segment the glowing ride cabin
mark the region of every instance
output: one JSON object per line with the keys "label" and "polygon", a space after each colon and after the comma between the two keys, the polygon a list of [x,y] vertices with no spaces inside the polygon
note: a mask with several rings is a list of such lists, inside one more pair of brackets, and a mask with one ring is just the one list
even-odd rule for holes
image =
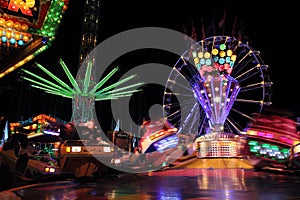
{"label": "glowing ride cabin", "polygon": [[156,151],[162,153],[168,149],[175,148],[179,143],[179,139],[177,135],[176,134],[178,130],[177,128],[172,126],[169,122],[164,120],[165,119],[160,119],[153,122],[148,121],[144,122],[142,126],[146,128],[146,132],[145,133],[140,140],[140,145],[141,153],[148,153]]}

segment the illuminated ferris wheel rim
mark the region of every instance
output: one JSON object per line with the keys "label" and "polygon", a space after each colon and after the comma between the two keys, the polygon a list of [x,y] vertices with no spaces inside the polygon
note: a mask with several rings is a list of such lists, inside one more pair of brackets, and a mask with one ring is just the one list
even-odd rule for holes
{"label": "illuminated ferris wheel rim", "polygon": [[[254,96],[260,96],[260,99],[256,99],[246,98],[237,99],[235,104],[244,103],[256,104],[258,108],[257,107],[255,113],[260,113],[265,105],[271,105],[270,96],[271,98],[271,84],[270,79],[267,73],[268,66],[264,64],[264,63],[260,56],[259,57],[260,52],[255,50],[249,46],[248,42],[243,42],[239,40],[234,37],[228,36],[222,36],[218,35],[205,38],[191,45],[190,48],[185,51],[177,61],[172,70],[169,76],[166,84],[166,88],[170,88],[167,86],[173,85],[171,88],[176,85],[177,77],[186,78],[183,69],[188,67],[193,68],[191,73],[193,78],[197,77],[198,81],[203,80],[196,71],[198,72],[195,62],[192,61],[190,51],[197,49],[206,50],[210,53],[213,48],[215,43],[221,44],[225,43],[233,46],[237,52],[238,61],[231,66],[233,69],[233,73],[229,75],[235,79],[239,79],[239,84],[241,87],[241,93],[245,93],[242,96],[246,93],[251,93],[251,90],[260,89],[260,94],[258,95],[254,93]],[[166,90],[163,98],[164,106],[164,115],[166,119],[174,118],[175,112],[168,114],[166,110],[173,106],[171,102],[167,100],[172,98],[170,93]],[[237,110],[233,106],[232,111],[246,118],[251,119],[249,113]],[[228,118],[227,122],[233,126],[234,126],[235,121]],[[249,83],[253,76],[257,82],[255,83]],[[185,116],[190,116],[191,113],[189,113]],[[194,101],[195,105],[198,102]],[[178,113],[181,113],[179,111],[175,111]]]}

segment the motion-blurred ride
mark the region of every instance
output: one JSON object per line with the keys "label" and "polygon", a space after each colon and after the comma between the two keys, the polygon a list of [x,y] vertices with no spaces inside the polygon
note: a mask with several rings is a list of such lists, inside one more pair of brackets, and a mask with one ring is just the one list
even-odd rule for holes
{"label": "motion-blurred ride", "polygon": [[93,143],[83,140],[78,137],[74,137],[75,133],[67,133],[70,135],[61,135],[61,128],[64,129],[73,123],[67,123],[68,125],[58,121],[57,119],[41,114],[23,124],[19,123],[10,123],[10,135],[8,139],[4,144],[0,152],[0,160],[1,166],[9,170],[14,175],[16,175],[23,179],[35,179],[43,177],[55,176],[71,175],[75,177],[80,177],[93,176],[94,173],[104,173],[107,171],[107,167],[96,159],[98,155],[103,159],[107,159],[107,163],[112,159],[113,153],[113,149],[108,143],[101,140],[93,140]]}

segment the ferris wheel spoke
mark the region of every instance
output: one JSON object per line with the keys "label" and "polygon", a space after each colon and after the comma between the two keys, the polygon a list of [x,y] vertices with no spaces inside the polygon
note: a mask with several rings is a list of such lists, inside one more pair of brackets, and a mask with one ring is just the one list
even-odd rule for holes
{"label": "ferris wheel spoke", "polygon": [[242,102],[254,104],[262,104],[263,102],[263,100],[257,100],[243,99],[236,99],[236,102]]}
{"label": "ferris wheel spoke", "polygon": [[260,63],[258,58],[254,56],[255,54],[254,55],[251,49],[249,54],[248,52],[240,61],[239,59],[239,61],[235,67],[234,72],[233,70],[232,76],[236,78],[237,80],[240,76],[244,76],[246,74],[253,73],[250,71],[255,70],[259,71],[261,66],[261,63]]}
{"label": "ferris wheel spoke", "polygon": [[263,82],[258,82],[260,83],[255,83],[244,86],[241,87],[240,92],[240,93],[244,92],[248,92],[252,90],[260,90],[263,86],[265,83]]}
{"label": "ferris wheel spoke", "polygon": [[[257,70],[257,66],[255,66],[245,72],[237,76],[235,76],[235,79],[239,80],[239,82],[241,82],[245,79],[251,78],[252,77],[256,75],[258,74],[256,73],[259,73]],[[255,69],[256,71],[254,71]]]}
{"label": "ferris wheel spoke", "polygon": [[175,86],[179,86],[177,87],[188,90],[191,92],[192,92],[192,88],[187,86],[188,85],[185,85],[175,81],[176,82],[172,82],[177,85]]}
{"label": "ferris wheel spoke", "polygon": [[239,133],[243,132],[242,131],[242,128],[237,126],[239,126],[239,123],[238,123],[230,117],[228,119],[227,117],[227,122]]}
{"label": "ferris wheel spoke", "polygon": [[183,118],[183,121],[178,132],[181,133],[197,133],[197,127],[194,126],[197,124],[198,124],[197,121],[199,118],[199,109],[196,108],[200,105],[195,105],[191,111],[192,112],[189,112],[187,116]]}
{"label": "ferris wheel spoke", "polygon": [[235,112],[246,118],[248,118],[249,120],[253,120],[255,119],[251,117],[251,116],[244,113],[240,111],[238,111],[238,110],[233,108],[231,111]]}

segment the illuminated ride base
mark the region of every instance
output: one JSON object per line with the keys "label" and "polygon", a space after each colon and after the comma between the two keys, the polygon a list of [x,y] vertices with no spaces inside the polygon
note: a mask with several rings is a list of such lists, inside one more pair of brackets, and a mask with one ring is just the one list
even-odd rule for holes
{"label": "illuminated ride base", "polygon": [[198,137],[196,141],[196,155],[198,158],[215,157],[240,157],[243,149],[245,146],[246,141],[239,136],[231,133],[211,133],[213,134],[209,134],[202,136]]}
{"label": "illuminated ride base", "polygon": [[[196,154],[198,158],[225,158],[238,157],[245,153],[244,151],[247,143],[241,133],[246,124],[251,118],[250,113],[260,113],[264,105],[270,105],[271,83],[267,74],[267,65],[264,65],[258,51],[254,51],[247,43],[244,43],[232,37],[224,36],[214,36],[205,39],[198,42],[182,55],[174,67],[169,77],[166,88],[171,88],[173,91],[166,90],[164,97],[165,116],[175,127],[179,127],[179,134],[194,133],[195,137]],[[179,107],[177,99],[184,98],[181,105]],[[188,86],[184,85],[187,80]]]}

